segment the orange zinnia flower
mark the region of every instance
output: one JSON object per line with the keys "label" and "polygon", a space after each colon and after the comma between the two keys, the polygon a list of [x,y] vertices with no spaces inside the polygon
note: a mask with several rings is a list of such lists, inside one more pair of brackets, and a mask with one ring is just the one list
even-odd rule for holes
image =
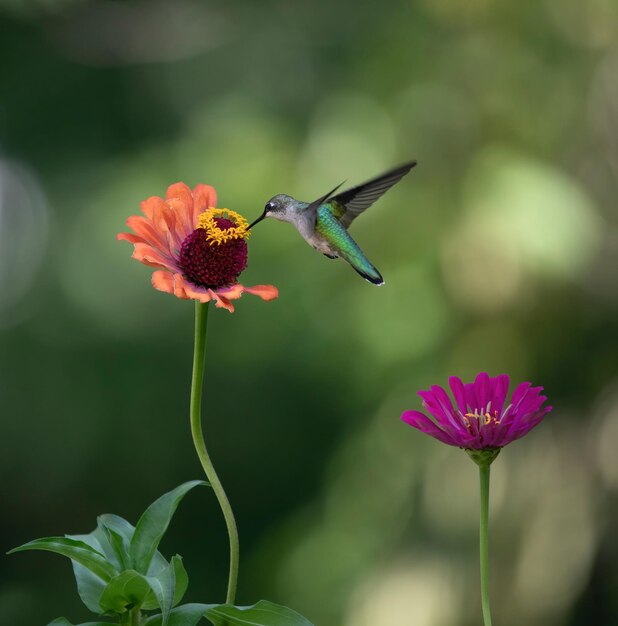
{"label": "orange zinnia flower", "polygon": [[259,285],[252,287],[245,287],[237,282],[238,276],[247,266],[247,239],[250,234],[246,220],[239,214],[229,210],[216,208],[217,196],[213,187],[201,184],[192,190],[183,183],[175,183],[168,188],[165,199],[155,196],[149,198],[140,204],[144,216],[130,216],[126,223],[135,233],[118,233],[117,239],[126,240],[134,245],[133,258],[149,266],[159,268],[152,276],[152,284],[156,289],[170,293],[182,299],[194,299],[203,303],[213,300],[216,306],[234,312],[234,307],[231,300],[237,299],[246,291],[267,300],[278,298],[278,289],[270,285]]}

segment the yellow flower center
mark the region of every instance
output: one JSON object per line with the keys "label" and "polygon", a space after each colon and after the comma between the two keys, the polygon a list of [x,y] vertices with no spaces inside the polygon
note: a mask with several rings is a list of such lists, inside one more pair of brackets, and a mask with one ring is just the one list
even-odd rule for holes
{"label": "yellow flower center", "polygon": [[492,415],[489,411],[485,411],[484,414],[475,409],[474,413],[467,413],[463,416],[464,422],[467,428],[470,428],[470,423],[469,419],[476,419],[479,423],[479,425],[488,425],[492,422],[496,425],[501,421],[498,417],[498,413],[495,409]]}
{"label": "yellow flower center", "polygon": [[[248,223],[246,219],[238,213],[225,208],[209,208],[198,216],[198,223],[197,227],[206,230],[208,242],[220,244],[227,241],[235,239],[248,239],[251,233],[248,229]],[[223,228],[219,227],[222,223],[226,226]],[[230,221],[233,225],[227,226]]]}

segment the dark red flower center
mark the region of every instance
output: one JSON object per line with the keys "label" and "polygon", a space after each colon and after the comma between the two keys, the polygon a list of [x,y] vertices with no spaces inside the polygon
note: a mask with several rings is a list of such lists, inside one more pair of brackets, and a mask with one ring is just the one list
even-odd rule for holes
{"label": "dark red flower center", "polygon": [[[196,285],[215,289],[235,284],[239,275],[247,266],[247,244],[245,239],[232,239],[219,243],[210,240],[207,231],[203,228],[197,228],[182,241],[179,257],[179,264],[186,278]],[[219,229],[226,230],[237,225],[230,220],[222,217],[216,217],[215,221]]]}

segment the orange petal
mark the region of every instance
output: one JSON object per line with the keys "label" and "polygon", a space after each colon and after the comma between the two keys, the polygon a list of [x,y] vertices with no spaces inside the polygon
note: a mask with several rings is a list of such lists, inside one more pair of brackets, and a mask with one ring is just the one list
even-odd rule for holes
{"label": "orange petal", "polygon": [[165,206],[165,203],[163,199],[157,196],[153,196],[143,201],[140,205],[142,211],[146,217],[152,221],[155,221],[155,216],[157,216],[161,209],[161,208]]}
{"label": "orange petal", "polygon": [[[165,231],[165,236],[173,255],[177,255],[180,249],[182,241],[194,229],[188,226],[183,220],[184,205],[182,205],[178,199],[173,199],[167,202],[165,209],[161,213],[161,217],[160,222],[161,226]],[[178,205],[180,210],[180,214],[174,207],[169,205],[170,203]]]}
{"label": "orange petal", "polygon": [[275,286],[269,285],[258,285],[251,287],[244,287],[244,291],[250,293],[259,297],[265,301],[273,300],[277,298],[279,294],[278,290]]}
{"label": "orange petal", "polygon": [[204,287],[198,287],[193,285],[180,274],[176,274],[175,276],[177,288],[182,288],[187,297],[204,303],[210,301],[212,298],[212,291]]}
{"label": "orange petal", "polygon": [[167,253],[170,253],[169,246],[167,242],[167,238],[165,232],[161,231],[153,222],[141,216],[130,216],[126,221],[127,226],[132,229],[135,233],[145,241],[154,247],[158,248]]}
{"label": "orange petal", "polygon": [[175,295],[182,298],[183,296],[176,294],[174,282],[174,275],[168,271],[159,270],[152,273],[152,284],[155,289]]}
{"label": "orange petal", "polygon": [[[157,289],[171,294],[181,299],[202,299],[202,301],[208,301],[211,299],[208,293],[195,294],[181,274],[177,273],[173,273],[166,271],[158,271],[153,273],[152,278],[152,284]],[[200,298],[194,296],[199,294]]]}
{"label": "orange petal", "polygon": [[218,295],[226,299],[231,300],[240,298],[244,292],[250,293],[259,297],[266,301],[274,299],[278,297],[278,290],[276,287],[269,285],[258,285],[251,287],[246,287],[240,284],[236,284],[230,287],[222,288],[216,290]]}
{"label": "orange petal", "polygon": [[134,251],[132,257],[148,266],[171,270],[175,269],[175,265],[171,259],[163,254],[158,250],[148,244],[139,242],[134,244]]}
{"label": "orange petal", "polygon": [[117,240],[124,240],[128,241],[133,244],[138,243],[147,243],[143,238],[138,236],[131,233],[117,233]]}
{"label": "orange petal", "polygon": [[238,283],[229,287],[220,288],[216,290],[217,294],[229,300],[236,299],[240,298],[245,289],[246,288],[242,285]]}
{"label": "orange petal", "polygon": [[185,183],[179,182],[168,187],[166,194],[166,201],[168,206],[175,214],[176,219],[173,230],[170,231],[175,233],[176,245],[179,246],[182,241],[187,236],[195,229],[195,222],[193,219],[193,197],[190,189]]}
{"label": "orange petal", "polygon": [[192,207],[193,203],[193,198],[192,193],[190,189],[186,184],[182,182],[178,182],[173,184],[169,186],[166,192],[166,200],[174,198],[178,198],[184,202],[188,206]]}
{"label": "orange petal", "polygon": [[234,313],[234,307],[230,300],[226,297],[215,291],[211,289],[209,291],[211,297],[215,302],[215,306],[219,308],[223,308],[227,309],[230,313]]}
{"label": "orange petal", "polygon": [[172,207],[177,214],[179,220],[182,224],[191,229],[190,233],[195,227],[192,221],[193,211],[193,197],[190,189],[185,183],[179,182],[168,187],[166,194],[166,199],[168,206]]}
{"label": "orange petal", "polygon": [[197,225],[198,216],[208,208],[217,206],[217,195],[215,189],[211,186],[203,184],[197,184],[193,191],[194,204],[193,211],[193,224]]}

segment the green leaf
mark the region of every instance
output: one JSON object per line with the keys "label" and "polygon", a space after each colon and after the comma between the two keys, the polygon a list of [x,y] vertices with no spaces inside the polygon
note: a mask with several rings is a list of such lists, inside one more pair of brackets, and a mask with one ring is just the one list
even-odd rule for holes
{"label": "green leaf", "polygon": [[149,570],[154,555],[160,542],[168,527],[172,517],[179,503],[189,490],[198,485],[209,485],[203,481],[189,481],[162,496],[147,508],[137,523],[130,545],[129,554],[133,565],[137,571],[146,574]]}
{"label": "green leaf", "polygon": [[106,583],[100,578],[83,566],[73,560],[72,563],[74,576],[76,580],[78,593],[85,606],[93,613],[100,614],[100,598],[106,587]]}
{"label": "green leaf", "polygon": [[[110,581],[101,596],[99,603],[101,612],[121,614],[136,606],[147,608],[160,608],[162,616],[162,626],[166,626],[168,618],[174,602],[176,589],[176,579],[175,572],[179,558],[175,556],[171,563],[169,564],[155,576],[146,576],[134,570],[126,570],[115,577]],[[149,596],[154,600],[149,607],[144,606]]]}
{"label": "green leaf", "polygon": [[147,573],[150,576],[156,575],[159,572],[168,566],[168,562],[158,550],[156,550],[152,558],[152,560]]}
{"label": "green leaf", "polygon": [[125,519],[115,514],[103,514],[98,516],[97,521],[99,525],[108,528],[121,536],[126,544],[127,550],[128,548],[135,529],[135,527]]}
{"label": "green leaf", "polygon": [[162,626],[166,626],[173,605],[176,586],[175,569],[174,564],[170,563],[167,567],[160,571],[157,575],[146,578],[158,602],[162,616]]}
{"label": "green leaf", "polygon": [[116,576],[109,582],[100,598],[100,611],[104,613],[111,612],[121,614],[136,605],[141,605],[151,589],[150,585],[144,576],[134,570],[126,570]]}
{"label": "green leaf", "polygon": [[174,592],[173,605],[174,606],[178,605],[182,600],[188,588],[188,575],[183,563],[181,555],[174,555],[171,562],[174,568],[175,578],[176,583]]}
{"label": "green leaf", "polygon": [[[114,550],[117,551],[119,560],[124,563],[123,569],[133,569],[134,565],[129,554],[131,541],[135,531],[135,527],[120,516],[110,514],[99,515],[98,521],[99,527],[104,529],[111,545],[114,541]],[[152,576],[168,566],[168,562],[157,549],[154,554],[147,574]]]}
{"label": "green leaf", "polygon": [[[195,626],[202,616],[206,617],[216,626],[313,626],[313,624],[296,612],[288,608],[263,600],[252,606],[244,607],[237,607],[226,605],[187,604],[171,610],[168,626]],[[145,622],[145,626],[162,626],[162,619],[159,614],[151,617]]]}
{"label": "green leaf", "polygon": [[118,562],[120,570],[130,569],[132,566],[129,555],[129,548],[131,539],[135,529],[130,523],[121,517],[113,514],[102,514],[97,519],[97,523],[98,527],[105,536]]}
{"label": "green leaf", "polygon": [[[181,555],[176,555],[172,558],[171,562],[174,568],[175,582],[175,586],[172,606],[176,606],[183,598],[188,586],[188,576],[183,564]],[[142,606],[143,610],[150,610],[159,607],[159,604],[153,592],[145,600]]]}
{"label": "green leaf", "polygon": [[209,608],[204,615],[216,626],[313,626],[308,620],[289,608],[274,604],[268,601],[263,600],[252,606],[246,607],[236,607],[228,605],[222,605]]}
{"label": "green leaf", "polygon": [[[96,614],[100,614],[99,601],[100,597],[106,586],[106,582],[100,578],[88,569],[75,561],[72,561],[74,576],[76,580],[78,593],[82,601],[89,610]],[[94,532],[87,535],[76,535],[68,536],[68,538],[78,541],[82,541],[99,552],[104,553],[104,550],[99,541],[94,535]]]}
{"label": "green leaf", "polygon": [[[172,610],[169,617],[168,626],[195,626],[202,618],[206,610],[216,605],[195,604],[188,604],[177,607]],[[162,615],[153,615],[145,621],[145,626],[162,626]]]}
{"label": "green leaf", "polygon": [[115,568],[105,559],[104,555],[83,541],[76,540],[64,537],[49,537],[34,540],[13,549],[8,554],[22,551],[33,550],[37,550],[50,551],[65,556],[89,569],[92,573],[105,581],[108,581],[117,574]]}

